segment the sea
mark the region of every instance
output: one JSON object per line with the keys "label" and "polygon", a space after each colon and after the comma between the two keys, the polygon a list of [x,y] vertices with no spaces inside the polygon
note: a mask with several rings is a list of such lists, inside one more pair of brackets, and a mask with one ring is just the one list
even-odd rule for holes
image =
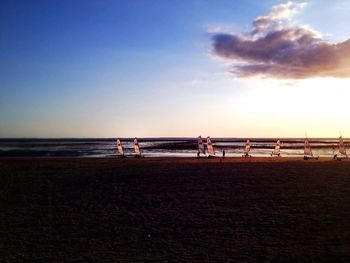
{"label": "sea", "polygon": [[[107,157],[117,157],[116,142],[116,138],[76,138],[54,139],[0,139],[0,157],[82,157],[86,158]],[[197,138],[138,138],[143,157],[196,157],[198,149],[197,142]],[[244,152],[246,138],[211,138],[217,156],[222,156],[223,149],[226,157],[240,157]],[[309,138],[310,143],[314,156],[327,157],[331,157],[338,152],[338,138]],[[250,138],[251,144],[251,149],[250,154],[254,157],[266,157],[270,156],[276,142],[276,138]],[[304,150],[304,138],[280,138],[281,142],[281,156],[292,157],[296,157],[303,156]],[[127,156],[133,156],[133,138],[120,138]],[[345,147],[350,148],[350,139],[344,139]]]}

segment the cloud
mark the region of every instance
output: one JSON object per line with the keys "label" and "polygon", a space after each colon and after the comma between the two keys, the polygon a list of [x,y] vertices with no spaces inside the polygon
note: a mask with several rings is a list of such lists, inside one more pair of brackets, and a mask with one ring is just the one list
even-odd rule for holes
{"label": "cloud", "polygon": [[251,31],[245,35],[229,33],[219,32],[212,33],[213,45],[213,54],[221,58],[231,61],[233,65],[231,72],[237,77],[251,77],[260,76],[272,78],[287,79],[302,79],[316,77],[329,77],[346,78],[350,77],[350,39],[340,43],[330,43],[324,37],[307,26],[294,24],[293,17],[299,13],[306,7],[306,3],[287,2],[273,7],[268,15],[257,17],[253,22]]}

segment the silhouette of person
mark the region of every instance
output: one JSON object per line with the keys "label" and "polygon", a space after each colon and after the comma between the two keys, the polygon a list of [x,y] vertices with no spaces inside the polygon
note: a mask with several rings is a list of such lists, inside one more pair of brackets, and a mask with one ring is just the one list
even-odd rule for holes
{"label": "silhouette of person", "polygon": [[222,155],[223,158],[225,158],[225,150],[223,150]]}

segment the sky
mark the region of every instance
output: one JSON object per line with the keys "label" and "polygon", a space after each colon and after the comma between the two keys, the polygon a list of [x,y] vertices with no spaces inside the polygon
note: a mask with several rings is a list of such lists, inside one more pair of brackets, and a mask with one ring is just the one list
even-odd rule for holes
{"label": "sky", "polygon": [[0,4],[0,137],[36,137],[40,138],[65,137],[195,137],[199,135],[217,137],[304,137],[306,132],[309,137],[338,137],[340,130],[344,137],[350,137],[350,113],[349,109],[350,87],[350,23],[350,2],[346,0],[279,1],[275,0],[222,0],[122,1],[112,0],[80,1],[2,0]]}

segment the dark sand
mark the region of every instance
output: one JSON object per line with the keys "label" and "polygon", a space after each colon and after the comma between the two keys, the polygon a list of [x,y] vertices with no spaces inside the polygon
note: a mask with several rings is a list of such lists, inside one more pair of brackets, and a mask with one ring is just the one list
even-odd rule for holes
{"label": "dark sand", "polygon": [[339,162],[330,160],[308,161],[285,158],[234,159],[228,158],[221,163],[219,159],[96,159],[34,159],[0,159],[0,262],[107,262],[222,262],[289,261],[317,262],[322,261],[350,262],[350,162],[345,160]]}

